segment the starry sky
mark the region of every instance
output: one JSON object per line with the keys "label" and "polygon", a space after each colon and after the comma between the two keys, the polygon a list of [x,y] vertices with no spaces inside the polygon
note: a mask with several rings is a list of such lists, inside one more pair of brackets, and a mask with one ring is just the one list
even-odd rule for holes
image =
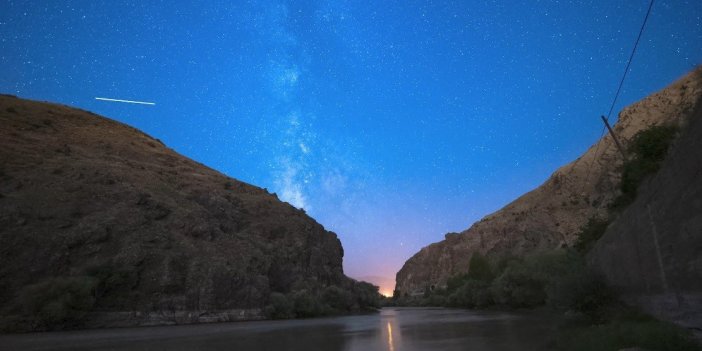
{"label": "starry sky", "polygon": [[[196,4],[168,1],[1,1],[0,6],[0,91],[26,98],[58,102],[93,111],[139,128],[183,154],[235,178],[269,189],[339,235],[345,250],[344,266],[347,275],[393,277],[404,261],[422,247],[442,239],[446,232],[459,231],[543,182],[558,167],[576,158],[599,138],[602,128],[599,116],[607,113],[647,8],[648,0],[556,1],[258,1],[209,1]],[[702,62],[702,0],[656,1],[615,111],[663,87]],[[154,102],[154,106],[98,101],[95,96]]]}

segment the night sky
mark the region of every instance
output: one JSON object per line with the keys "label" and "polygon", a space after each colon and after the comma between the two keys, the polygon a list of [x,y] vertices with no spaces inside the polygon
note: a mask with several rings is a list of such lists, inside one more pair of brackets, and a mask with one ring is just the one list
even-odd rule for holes
{"label": "night sky", "polygon": [[[305,1],[210,1],[192,6],[172,1],[85,1],[0,1],[0,91],[26,98],[58,102],[93,111],[139,128],[183,154],[235,178],[265,188],[305,211],[341,238],[345,251],[344,265],[347,275],[393,277],[405,260],[422,247],[442,239],[445,232],[465,230],[477,220],[542,183],[558,167],[578,157],[599,138],[602,128],[599,116],[607,113],[647,8],[649,0],[557,1]],[[702,1],[658,1],[655,5],[615,111],[663,87],[702,62]],[[95,96],[153,102],[154,106],[98,101]]]}

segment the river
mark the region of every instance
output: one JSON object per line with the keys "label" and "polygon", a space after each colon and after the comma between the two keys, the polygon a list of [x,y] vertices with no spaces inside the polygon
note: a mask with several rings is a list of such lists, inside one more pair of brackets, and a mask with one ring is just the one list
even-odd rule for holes
{"label": "river", "polygon": [[546,350],[555,326],[541,313],[520,313],[433,308],[383,308],[380,313],[363,315],[297,320],[264,321],[96,330],[0,335],[0,349],[7,350],[166,350],[170,351],[189,350],[329,350],[370,351],[374,350],[393,351],[436,350]]}

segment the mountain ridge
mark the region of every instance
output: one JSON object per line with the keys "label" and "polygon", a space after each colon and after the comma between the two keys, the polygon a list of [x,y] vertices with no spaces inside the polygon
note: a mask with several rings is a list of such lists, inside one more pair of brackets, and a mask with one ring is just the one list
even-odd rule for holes
{"label": "mountain ridge", "polygon": [[[575,160],[557,169],[543,184],[519,197],[499,210],[482,218],[465,231],[447,234],[444,240],[428,245],[408,259],[397,274],[396,291],[402,294],[421,294],[425,289],[442,286],[450,276],[467,272],[471,255],[476,252],[486,255],[521,255],[531,252],[569,245],[573,243],[580,228],[593,216],[605,216],[608,206],[618,194],[618,187],[621,171],[622,159],[610,135],[606,134],[603,138],[588,148],[586,152]],[[625,145],[639,131],[649,126],[663,124],[685,124],[686,119],[702,96],[702,66],[697,68],[665,88],[623,109],[613,129]]]}

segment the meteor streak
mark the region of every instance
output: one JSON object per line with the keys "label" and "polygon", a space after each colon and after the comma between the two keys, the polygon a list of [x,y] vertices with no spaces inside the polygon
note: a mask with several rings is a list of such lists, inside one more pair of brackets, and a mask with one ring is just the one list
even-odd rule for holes
{"label": "meteor streak", "polygon": [[117,102],[129,103],[136,104],[151,105],[155,105],[155,103],[151,102],[135,101],[129,100],[115,99],[99,97],[95,97],[96,100],[108,101]]}

